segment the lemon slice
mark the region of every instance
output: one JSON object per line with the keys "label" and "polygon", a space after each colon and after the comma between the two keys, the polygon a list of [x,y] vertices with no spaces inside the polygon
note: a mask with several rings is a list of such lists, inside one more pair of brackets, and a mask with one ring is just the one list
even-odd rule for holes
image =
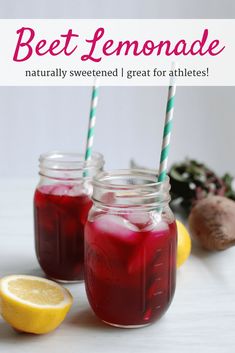
{"label": "lemon slice", "polygon": [[190,254],[191,250],[191,239],[189,234],[186,228],[181,222],[177,220],[176,222],[177,226],[178,237],[177,250],[177,267],[179,267],[186,261]]}
{"label": "lemon slice", "polygon": [[48,333],[58,327],[64,319],[72,304],[73,299],[69,291],[53,281],[38,277],[22,275],[14,275],[5,277],[0,280],[0,311],[3,317],[11,326],[20,331],[38,334]]}

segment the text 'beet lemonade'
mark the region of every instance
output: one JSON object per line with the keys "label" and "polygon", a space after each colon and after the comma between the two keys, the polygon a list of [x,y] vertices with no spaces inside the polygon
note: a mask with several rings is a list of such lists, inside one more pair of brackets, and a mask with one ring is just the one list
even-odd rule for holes
{"label": "text 'beet lemonade'", "polygon": [[104,162],[101,154],[94,153],[89,161],[84,161],[84,156],[76,153],[67,153],[54,152],[46,154],[40,156],[40,181],[36,189],[34,197],[35,244],[37,257],[40,265],[47,276],[56,280],[67,282],[82,280],[84,276],[84,226],[86,222],[88,213],[92,205],[91,197],[92,191],[91,179],[97,172],[103,168]]}
{"label": "text 'beet lemonade'", "polygon": [[156,176],[152,171],[136,170],[122,170],[117,172],[98,173],[93,180],[93,206],[89,212],[88,219],[85,228],[85,280],[87,295],[91,306],[96,315],[105,322],[112,325],[124,327],[138,327],[148,325],[161,317],[170,305],[175,289],[177,231],[174,217],[169,207],[169,181],[168,177],[162,182],[156,182]]}

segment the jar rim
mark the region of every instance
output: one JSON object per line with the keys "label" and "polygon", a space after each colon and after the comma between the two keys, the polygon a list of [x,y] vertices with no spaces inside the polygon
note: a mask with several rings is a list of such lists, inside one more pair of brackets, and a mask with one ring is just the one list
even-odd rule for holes
{"label": "jar rim", "polygon": [[[113,190],[126,189],[131,189],[133,190],[138,189],[142,186],[156,187],[160,188],[162,186],[169,187],[169,177],[167,174],[164,181],[157,181],[158,174],[156,170],[150,169],[131,168],[129,169],[121,169],[106,171],[102,171],[97,173],[93,178],[92,184],[96,187],[109,188]],[[117,179],[120,178],[127,177],[132,176],[141,178],[145,178],[150,177],[154,180],[150,180],[147,184],[134,184],[130,183],[126,184],[111,183],[107,183],[107,181],[113,178]]]}
{"label": "jar rim", "polygon": [[89,160],[85,160],[85,153],[70,152],[62,151],[55,150],[41,154],[39,158],[40,167],[48,169],[61,171],[66,170],[79,170],[93,168],[97,166],[103,166],[104,162],[104,159],[102,154],[98,152],[93,152]]}
{"label": "jar rim", "polygon": [[115,170],[97,173],[92,179],[93,191],[92,199],[94,203],[98,203],[100,207],[117,208],[123,208],[123,207],[144,209],[145,208],[154,209],[160,205],[165,206],[170,200],[170,196],[169,192],[170,188],[169,178],[167,175],[164,181],[158,182],[157,179],[157,172],[149,169],[123,169],[119,170]]}

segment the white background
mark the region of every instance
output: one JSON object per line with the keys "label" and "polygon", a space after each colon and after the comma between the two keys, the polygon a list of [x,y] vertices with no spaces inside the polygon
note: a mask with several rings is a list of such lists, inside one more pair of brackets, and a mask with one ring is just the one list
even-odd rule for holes
{"label": "white background", "polygon": [[[55,149],[84,151],[91,89],[86,87],[0,87],[0,177],[27,176],[37,176],[37,156],[42,152]],[[105,154],[106,168],[128,167],[131,158],[141,165],[152,167],[157,166],[160,152],[161,136],[168,88],[154,87],[106,87],[101,89],[97,118],[95,149]],[[206,162],[219,173],[229,171],[235,174],[235,166],[233,154],[235,147],[234,95],[235,88],[225,87],[179,87],[177,91],[174,120],[174,130],[172,138],[170,162],[179,161],[188,156]],[[231,0],[164,1],[154,0],[124,0],[115,1],[105,0],[68,1],[54,0],[29,1],[24,0],[18,1],[0,1],[0,18],[7,18],[235,18],[235,2]]]}

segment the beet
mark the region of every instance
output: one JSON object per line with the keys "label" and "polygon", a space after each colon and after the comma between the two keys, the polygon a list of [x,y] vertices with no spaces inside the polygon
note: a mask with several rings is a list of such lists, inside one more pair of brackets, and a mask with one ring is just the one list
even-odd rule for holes
{"label": "beet", "polygon": [[197,202],[195,206],[192,209],[189,218],[189,226],[191,235],[197,238],[202,247],[208,250],[225,250],[231,246],[235,245],[235,202],[225,197],[221,196],[210,196],[206,198]]}

